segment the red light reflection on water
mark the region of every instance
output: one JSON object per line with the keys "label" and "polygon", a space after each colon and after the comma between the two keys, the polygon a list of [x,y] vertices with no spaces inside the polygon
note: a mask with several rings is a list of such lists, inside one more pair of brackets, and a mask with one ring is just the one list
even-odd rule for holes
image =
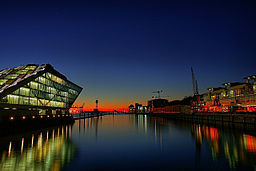
{"label": "red light reflection on water", "polygon": [[249,135],[244,134],[243,136],[244,140],[244,145],[246,150],[250,152],[256,152],[256,137]]}
{"label": "red light reflection on water", "polygon": [[218,134],[218,130],[215,128],[210,128],[210,135],[212,140],[218,140],[219,136]]}

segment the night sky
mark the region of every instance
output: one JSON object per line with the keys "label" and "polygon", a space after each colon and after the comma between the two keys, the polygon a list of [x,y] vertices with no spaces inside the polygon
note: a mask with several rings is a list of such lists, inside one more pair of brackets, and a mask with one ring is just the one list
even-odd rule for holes
{"label": "night sky", "polygon": [[256,58],[256,2],[250,1],[176,1],[146,0],[130,1],[37,1],[14,1],[0,0],[0,69],[31,63],[41,64],[48,63],[53,65],[55,69],[67,76],[68,79],[84,88],[76,103],[81,104],[85,102],[86,109],[93,109],[95,99],[99,99],[99,108],[105,110],[127,108],[131,103],[139,102],[144,104],[153,97],[152,91],[163,90],[163,96],[168,96],[168,100],[180,99],[185,96],[192,95],[192,85],[190,67],[194,68],[195,76],[198,81],[200,93],[207,92],[206,88],[220,86],[225,82],[242,81],[245,76],[256,74],[255,66]]}

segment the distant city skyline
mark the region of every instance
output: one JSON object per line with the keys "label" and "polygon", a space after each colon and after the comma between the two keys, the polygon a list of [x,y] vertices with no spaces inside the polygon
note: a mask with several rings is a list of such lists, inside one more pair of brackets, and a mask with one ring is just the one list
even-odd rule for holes
{"label": "distant city skyline", "polygon": [[198,84],[200,93],[206,92],[208,87],[218,87],[227,82],[242,82],[245,76],[256,74],[255,68],[256,44],[256,4],[252,1],[204,1],[200,2],[182,1],[163,1],[158,1],[71,1],[10,1],[0,1],[0,60],[0,70],[30,63],[41,64],[49,63],[75,83],[84,88],[75,104],[81,105],[85,102],[85,109],[90,110],[95,107],[95,100],[99,99],[99,110],[127,109],[129,105],[137,102],[145,105],[153,97],[152,91],[163,90],[162,96],[169,96],[168,100],[180,99],[186,96],[192,95],[192,83],[190,67],[193,67]]}

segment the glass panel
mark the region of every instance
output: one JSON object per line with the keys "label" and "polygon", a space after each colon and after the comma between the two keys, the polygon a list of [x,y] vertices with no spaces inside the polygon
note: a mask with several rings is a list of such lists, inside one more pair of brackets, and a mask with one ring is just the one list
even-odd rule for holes
{"label": "glass panel", "polygon": [[20,95],[29,96],[30,96],[30,89],[28,88],[21,87],[20,90]]}
{"label": "glass panel", "polygon": [[13,104],[19,104],[19,96],[13,95],[7,95],[7,97],[8,103]]}
{"label": "glass panel", "polygon": [[36,69],[37,66],[27,66],[26,69],[28,70],[32,70]]}
{"label": "glass panel", "polygon": [[15,79],[20,75],[18,74],[10,74],[5,77],[7,79]]}
{"label": "glass panel", "polygon": [[38,85],[38,83],[32,81],[31,83],[30,81],[30,87],[34,89],[37,89]]}
{"label": "glass panel", "polygon": [[0,85],[6,84],[5,83],[9,80],[6,79],[1,79],[0,81]]}
{"label": "glass panel", "polygon": [[43,91],[45,91],[45,85],[41,84],[38,84],[39,88],[38,86],[38,90]]}
{"label": "glass panel", "polygon": [[30,104],[33,105],[37,105],[37,98],[30,98]]}
{"label": "glass panel", "polygon": [[40,83],[45,84],[46,80],[44,77],[39,77],[39,81]]}

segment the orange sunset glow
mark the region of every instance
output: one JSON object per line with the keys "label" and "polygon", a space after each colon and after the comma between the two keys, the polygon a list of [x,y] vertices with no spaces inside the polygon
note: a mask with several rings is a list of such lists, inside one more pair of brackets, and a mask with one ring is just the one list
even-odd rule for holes
{"label": "orange sunset glow", "polygon": [[[128,106],[130,106],[126,103],[120,103],[114,104],[110,102],[102,102],[101,104],[100,102],[98,107],[100,111],[111,111],[115,110],[120,111],[126,111],[128,110]],[[84,111],[93,111],[95,108],[95,102],[93,103],[88,103],[84,104],[84,105],[83,108]],[[81,107],[83,104],[83,103],[79,101],[77,102],[72,106],[75,107]]]}
{"label": "orange sunset glow", "polygon": [[[120,100],[105,98],[107,99],[99,99],[98,108],[101,111],[111,111],[115,110],[120,111],[127,111],[129,106],[129,105],[133,104],[133,106],[135,102],[138,103],[145,105],[147,105],[147,100],[149,100],[145,98],[145,99],[131,100],[121,99]],[[96,105],[95,101],[97,100],[90,97],[82,98],[78,97],[78,98],[73,105],[73,107],[81,107],[84,103],[83,110],[86,111],[92,111],[95,109]]]}

